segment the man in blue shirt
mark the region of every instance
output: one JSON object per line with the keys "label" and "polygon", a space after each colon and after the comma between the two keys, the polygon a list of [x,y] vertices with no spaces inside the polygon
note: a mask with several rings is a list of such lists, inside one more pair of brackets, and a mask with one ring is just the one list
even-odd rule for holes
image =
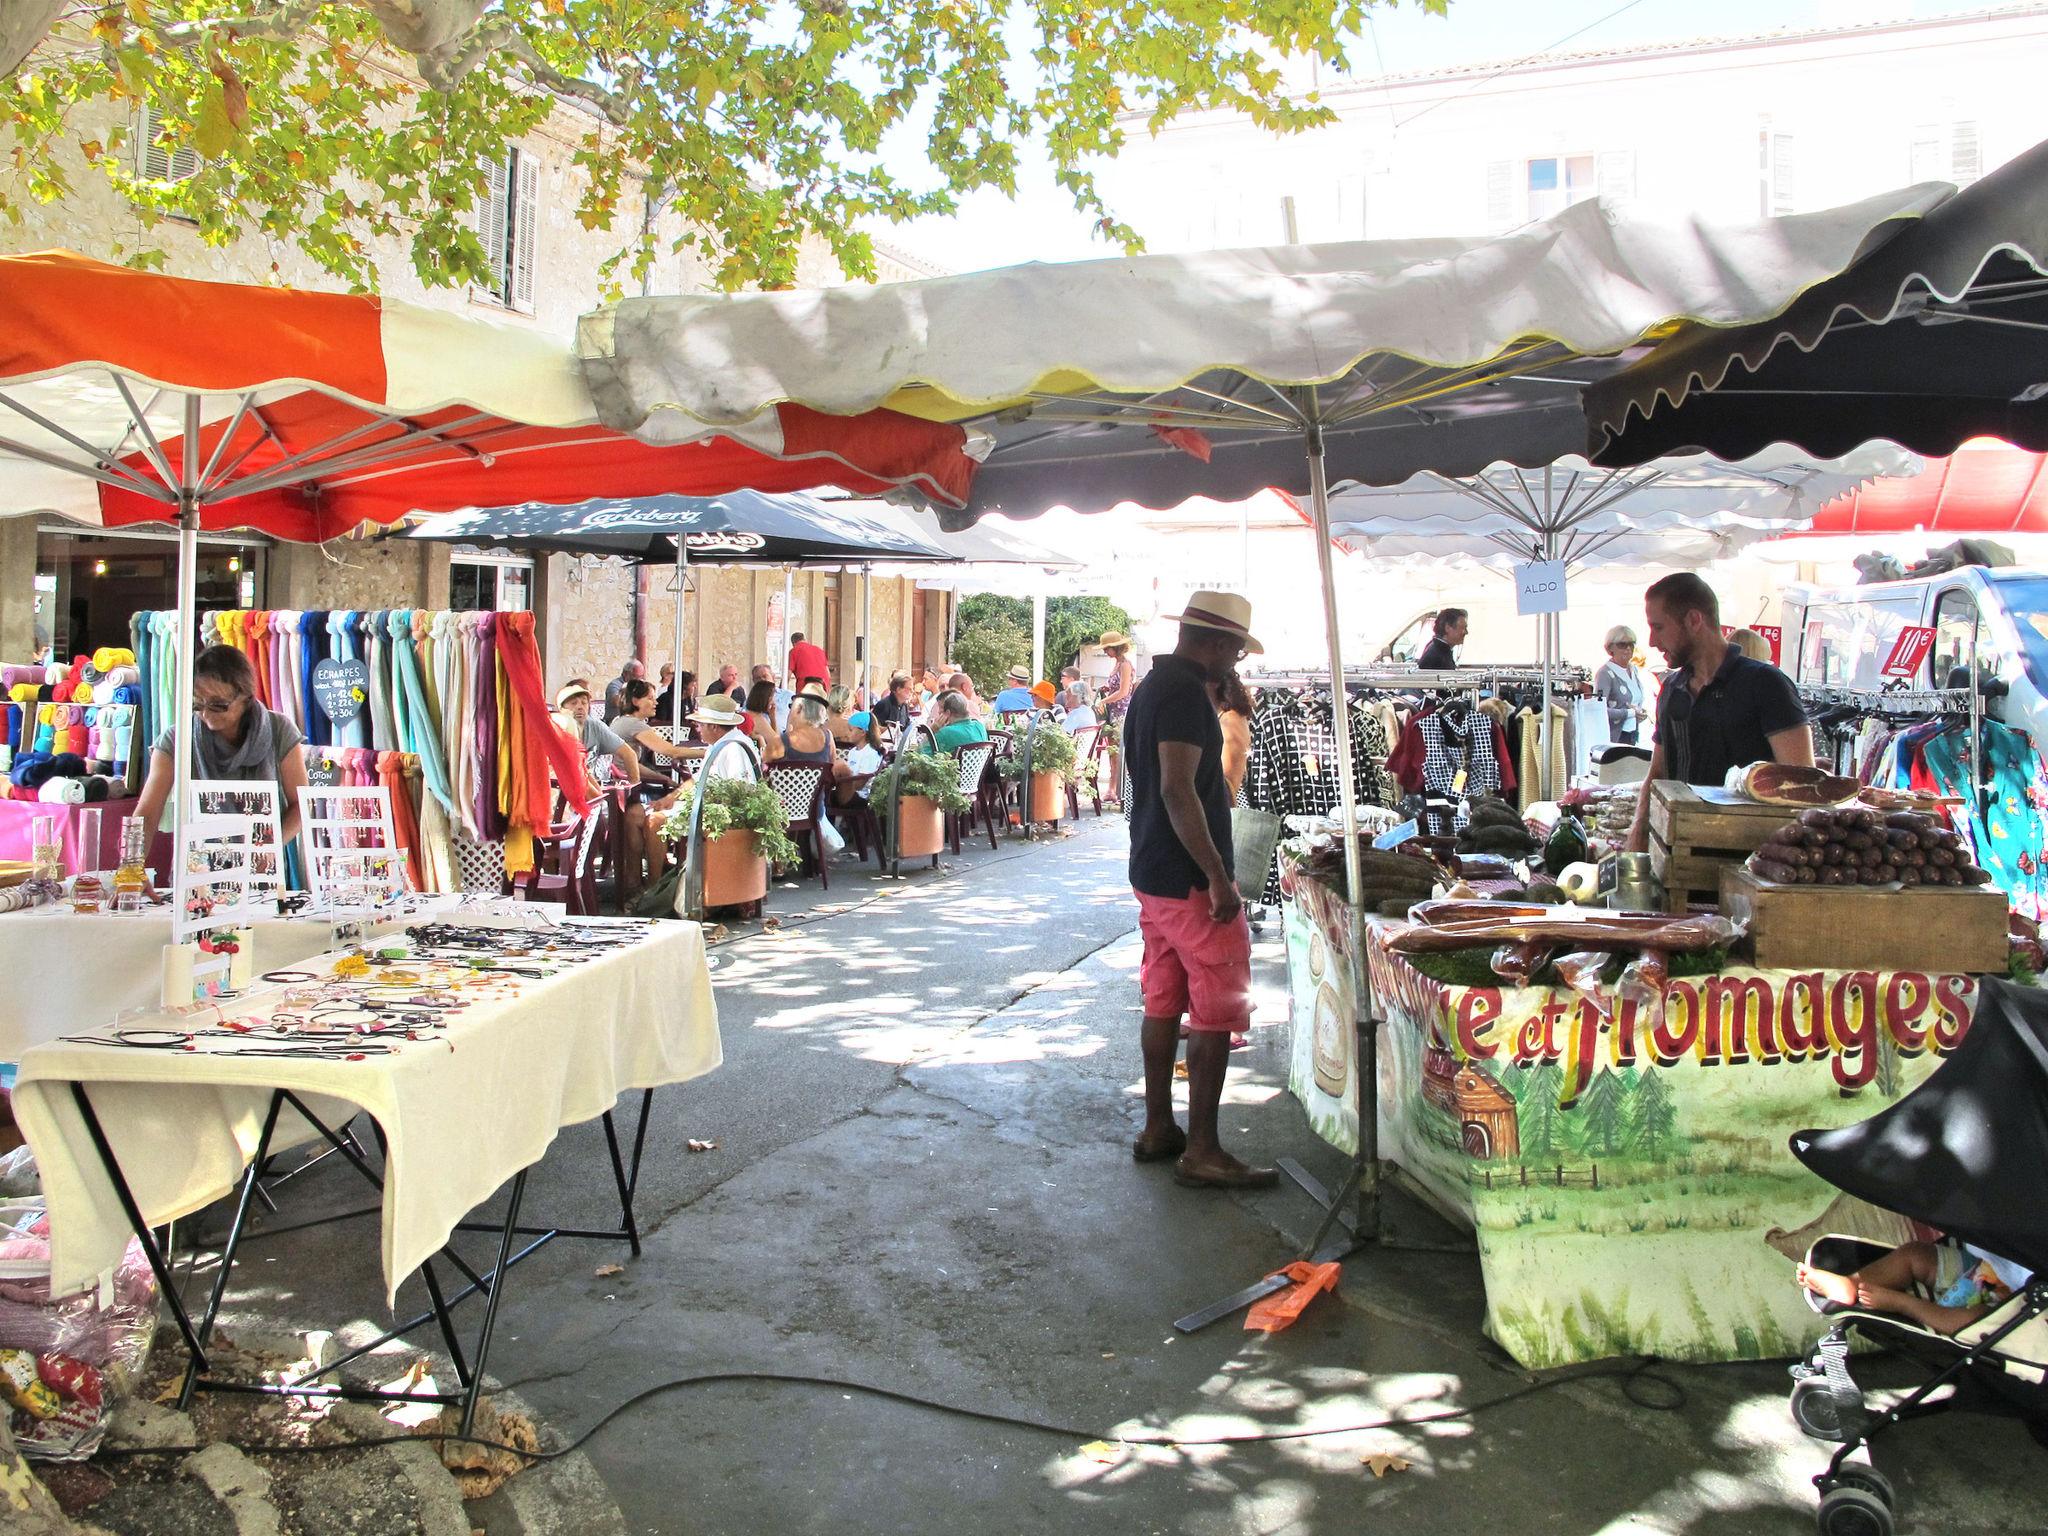
{"label": "man in blue shirt", "polygon": [[1006,680],[1007,686],[998,693],[992,704],[997,715],[1029,713],[1036,708],[1036,702],[1030,691],[1031,678],[1028,669],[1021,664],[1009,669]]}

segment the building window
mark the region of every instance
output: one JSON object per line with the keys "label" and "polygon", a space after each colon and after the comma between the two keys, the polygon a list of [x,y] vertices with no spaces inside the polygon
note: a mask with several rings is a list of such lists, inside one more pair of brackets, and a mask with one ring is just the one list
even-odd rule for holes
{"label": "building window", "polygon": [[1758,176],[1760,218],[1790,214],[1795,211],[1796,189],[1793,138],[1792,134],[1767,128],[1759,129]]}
{"label": "building window", "polygon": [[1525,182],[1527,191],[1526,218],[1532,220],[1544,218],[1598,194],[1596,157],[1590,154],[1531,159],[1526,163]]}
{"label": "building window", "polygon": [[1978,123],[1972,119],[1941,124],[1921,124],[1915,128],[1910,146],[1909,179],[1914,183],[1949,180],[1958,185],[1967,185],[1983,175],[1982,151]]}
{"label": "building window", "polygon": [[135,174],[139,180],[173,183],[189,179],[197,174],[202,160],[190,146],[170,147],[162,140],[164,124],[160,116],[146,103],[138,108],[132,130]]}
{"label": "building window", "polygon": [[484,246],[491,276],[485,292],[492,301],[528,314],[533,311],[539,163],[533,156],[516,148],[509,149],[505,160],[486,167],[488,191],[477,211],[478,231]]}
{"label": "building window", "polygon": [[449,607],[454,610],[530,611],[533,565],[531,560],[513,557],[458,553],[451,558]]}

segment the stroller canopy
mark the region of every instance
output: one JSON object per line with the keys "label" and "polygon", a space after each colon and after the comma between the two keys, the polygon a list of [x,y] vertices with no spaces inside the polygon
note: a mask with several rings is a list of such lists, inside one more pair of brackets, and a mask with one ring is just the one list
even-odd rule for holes
{"label": "stroller canopy", "polygon": [[1791,1139],[1793,1155],[1827,1182],[1862,1200],[1948,1232],[1959,1239],[2040,1272],[2048,1270],[2048,1112],[2048,992],[1989,978],[1982,985],[1972,1026],[1953,1056],[1908,1096],[1864,1122],[1838,1130],[1797,1132]]}

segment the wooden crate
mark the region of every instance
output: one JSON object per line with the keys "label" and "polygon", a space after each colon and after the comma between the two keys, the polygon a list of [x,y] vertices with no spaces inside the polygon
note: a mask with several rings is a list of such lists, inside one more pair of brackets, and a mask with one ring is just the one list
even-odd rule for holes
{"label": "wooden crate", "polygon": [[1780,827],[1799,816],[1795,808],[1757,804],[1723,789],[1660,780],[1652,783],[1648,825],[1652,865],[1667,894],[1667,911],[1684,912],[1690,906],[1712,906],[1720,900],[1722,870],[1739,865]]}
{"label": "wooden crate", "polygon": [[1721,907],[1729,918],[1747,924],[1759,968],[1885,969],[1951,973],[2004,973],[2007,963],[2007,899],[1997,887],[1913,887],[1896,890],[1775,884],[1762,881],[1745,868],[1729,867],[1722,876]]}

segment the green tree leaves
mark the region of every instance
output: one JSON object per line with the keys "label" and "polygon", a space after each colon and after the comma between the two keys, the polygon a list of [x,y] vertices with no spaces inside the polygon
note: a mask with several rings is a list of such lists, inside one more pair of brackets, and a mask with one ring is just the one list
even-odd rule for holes
{"label": "green tree leaves", "polygon": [[[486,263],[471,222],[480,171],[567,102],[588,114],[579,222],[619,237],[605,277],[616,288],[664,251],[696,253],[724,287],[793,283],[803,240],[819,237],[850,275],[872,275],[872,246],[858,222],[953,211],[959,195],[982,187],[1016,191],[1020,142],[1042,134],[1058,181],[1113,245],[1137,240],[1100,197],[1093,170],[1137,125],[1153,131],[1189,110],[1228,109],[1281,133],[1327,121],[1327,108],[1289,96],[1278,59],[1311,54],[1340,69],[1371,0],[848,0],[736,0],[714,7],[650,0],[123,0],[96,8],[20,7],[40,45],[0,80],[0,217],[70,194],[67,166],[90,164],[144,212],[192,219],[217,244],[254,233],[295,240],[336,277],[368,287],[375,279],[365,237],[405,235],[420,278],[437,287],[479,281]],[[204,165],[184,180],[147,182],[132,154],[98,153],[145,102],[162,125],[167,147],[192,149]],[[918,123],[928,175],[900,175],[881,157],[887,136]],[[11,22],[4,59],[28,46]],[[1411,0],[1435,12],[1448,0]]]}

